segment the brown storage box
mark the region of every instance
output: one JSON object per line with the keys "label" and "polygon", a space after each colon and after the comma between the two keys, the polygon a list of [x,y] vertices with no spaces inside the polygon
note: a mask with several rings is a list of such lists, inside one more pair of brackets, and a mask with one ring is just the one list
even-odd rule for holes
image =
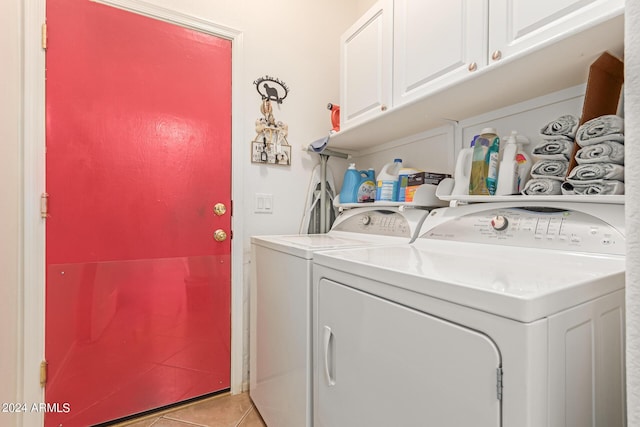
{"label": "brown storage box", "polygon": [[[590,66],[582,113],[579,123],[579,126],[592,119],[605,115],[617,114],[619,101],[624,80],[624,62],[607,52],[605,52],[595,61]],[[580,147],[574,143],[574,150],[568,170],[569,172],[576,166],[575,155]]]}

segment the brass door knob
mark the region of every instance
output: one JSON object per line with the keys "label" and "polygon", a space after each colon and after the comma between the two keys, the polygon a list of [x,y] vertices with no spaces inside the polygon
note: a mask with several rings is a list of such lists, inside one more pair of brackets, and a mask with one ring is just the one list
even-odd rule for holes
{"label": "brass door knob", "polygon": [[219,242],[225,241],[227,238],[227,234],[224,230],[220,229],[216,229],[214,233],[214,239]]}
{"label": "brass door knob", "polygon": [[214,213],[218,216],[224,215],[226,212],[226,206],[222,203],[216,203],[214,206]]}
{"label": "brass door knob", "polygon": [[494,51],[491,57],[492,57],[492,59],[497,61],[498,60],[502,58],[502,54],[500,50],[495,50],[497,51]]}

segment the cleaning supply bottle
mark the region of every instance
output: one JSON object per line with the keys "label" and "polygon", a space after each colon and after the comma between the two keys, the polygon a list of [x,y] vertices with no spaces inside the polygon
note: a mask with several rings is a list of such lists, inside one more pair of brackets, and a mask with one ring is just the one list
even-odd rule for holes
{"label": "cleaning supply bottle", "polygon": [[399,172],[398,185],[398,192],[397,201],[402,202],[407,201],[406,195],[406,191],[408,184],[410,175],[418,173],[423,171],[413,168],[402,167]]}
{"label": "cleaning supply bottle", "polygon": [[454,175],[454,187],[451,194],[454,195],[468,195],[469,193],[470,174],[472,165],[472,159],[475,143],[479,135],[475,135],[471,143],[469,148],[464,148],[459,152]]}
{"label": "cleaning supply bottle", "polygon": [[377,184],[376,201],[398,201],[398,192],[399,172],[402,167],[402,159],[395,158],[393,163],[386,163],[383,167],[377,178]]}
{"label": "cleaning supply bottle", "polygon": [[372,202],[375,201],[376,193],[376,188],[375,173],[372,167],[365,171],[360,171],[360,179],[357,192],[357,202],[360,203]]}
{"label": "cleaning supply bottle", "polygon": [[517,131],[512,131],[506,142],[503,153],[503,159],[500,165],[496,195],[505,195],[520,194],[526,182],[531,164],[527,155],[522,148],[522,144],[528,143],[528,139],[524,136],[518,135]]}
{"label": "cleaning supply bottle", "polygon": [[496,135],[489,147],[486,160],[487,166],[487,176],[486,180],[487,184],[487,188],[490,195],[495,195],[496,191],[499,171],[499,158],[500,140]]}
{"label": "cleaning supply bottle", "polygon": [[339,199],[340,203],[357,203],[357,194],[358,188],[360,184],[360,172],[355,168],[355,163],[351,163],[345,173],[342,186],[341,191],[339,195]]}
{"label": "cleaning supply bottle", "polygon": [[528,138],[523,135],[517,135],[516,139],[517,147],[516,159],[517,165],[518,177],[516,181],[516,193],[520,194],[529,178],[529,174],[531,167],[532,163],[528,155],[523,148],[523,144],[528,144],[529,142]]}
{"label": "cleaning supply bottle", "polygon": [[[489,175],[489,150],[492,145],[497,142],[499,149],[499,139],[494,128],[486,128],[481,131],[480,137],[476,138],[473,152],[469,186],[469,195],[491,195],[487,186],[487,179]],[[495,148],[491,154],[495,154]]]}

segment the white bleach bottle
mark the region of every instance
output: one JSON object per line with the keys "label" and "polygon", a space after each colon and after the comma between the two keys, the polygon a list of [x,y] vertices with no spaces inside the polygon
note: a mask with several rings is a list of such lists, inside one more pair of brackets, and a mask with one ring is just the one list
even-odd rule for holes
{"label": "white bleach bottle", "polygon": [[495,195],[508,195],[519,194],[526,182],[531,165],[528,155],[522,150],[522,144],[526,144],[530,141],[523,135],[518,135],[517,131],[512,131],[510,136],[506,140],[502,160],[500,164],[499,170],[497,187]]}
{"label": "white bleach bottle", "polygon": [[376,201],[398,201],[399,173],[402,168],[402,159],[396,158],[393,163],[388,163],[384,165],[377,177],[377,182]]}

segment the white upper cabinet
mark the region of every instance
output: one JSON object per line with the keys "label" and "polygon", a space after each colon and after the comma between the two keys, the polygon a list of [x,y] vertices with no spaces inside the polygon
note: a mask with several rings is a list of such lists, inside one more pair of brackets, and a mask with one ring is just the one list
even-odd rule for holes
{"label": "white upper cabinet", "polygon": [[476,71],[487,63],[487,33],[488,17],[486,0],[394,0],[394,76],[393,97],[394,105],[399,105],[424,96],[430,92],[443,88]]}
{"label": "white upper cabinet", "polygon": [[[512,0],[491,0],[489,4],[489,29],[489,59],[490,63],[551,43],[559,39],[582,30],[608,18],[621,14],[624,8],[624,0],[538,0],[534,1]],[[543,64],[547,66],[554,64]]]}
{"label": "white upper cabinet", "polygon": [[341,131],[331,136],[331,145],[336,148],[358,150],[413,135],[455,120],[461,120],[585,82],[590,64],[605,50],[622,57],[624,44],[624,0],[380,0],[341,38]]}
{"label": "white upper cabinet", "polygon": [[380,0],[341,37],[341,80],[340,100],[341,128],[353,126],[375,117],[385,111],[391,105],[392,58],[393,28],[393,0]]}

